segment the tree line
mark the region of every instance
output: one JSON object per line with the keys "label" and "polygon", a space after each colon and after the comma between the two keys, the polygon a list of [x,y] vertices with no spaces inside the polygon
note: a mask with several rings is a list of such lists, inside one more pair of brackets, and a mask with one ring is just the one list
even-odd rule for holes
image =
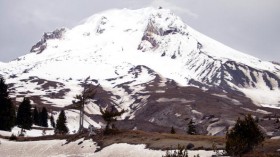
{"label": "tree line", "polygon": [[49,115],[46,107],[42,107],[44,108],[38,110],[36,106],[32,109],[32,107],[31,102],[29,98],[24,97],[17,110],[10,97],[9,96],[8,87],[5,83],[5,81],[1,76],[0,79],[0,130],[9,131],[15,126],[22,128],[22,132],[25,129],[29,130],[31,129],[33,124],[38,126],[47,127],[49,126],[48,121],[50,118],[50,122],[51,126],[55,129],[55,133],[57,134],[61,134],[68,133],[69,130],[66,125],[66,118],[64,110],[61,111],[57,120],[56,123],[52,114],[49,118]]}

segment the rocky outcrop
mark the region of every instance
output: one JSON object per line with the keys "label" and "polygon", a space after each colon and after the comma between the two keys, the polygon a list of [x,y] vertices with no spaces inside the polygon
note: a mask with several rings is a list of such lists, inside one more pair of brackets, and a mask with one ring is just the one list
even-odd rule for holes
{"label": "rocky outcrop", "polygon": [[30,51],[30,52],[34,52],[38,54],[44,51],[47,47],[47,40],[54,39],[60,39],[62,38],[64,33],[66,32],[66,28],[62,28],[58,29],[54,30],[56,31],[50,32],[44,33],[44,34],[40,41],[33,46],[32,47]]}

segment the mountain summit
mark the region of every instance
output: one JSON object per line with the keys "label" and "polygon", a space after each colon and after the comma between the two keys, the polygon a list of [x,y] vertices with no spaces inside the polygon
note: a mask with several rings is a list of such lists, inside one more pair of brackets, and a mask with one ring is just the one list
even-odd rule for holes
{"label": "mountain summit", "polygon": [[[199,95],[206,98],[218,97],[226,101],[229,106],[234,107],[247,104],[275,108],[280,108],[280,66],[237,51],[222,44],[198,32],[187,25],[177,16],[169,10],[165,9],[144,8],[137,10],[126,9],[105,11],[94,15],[85,20],[84,23],[71,29],[63,28],[44,34],[41,40],[32,47],[29,53],[0,67],[0,74],[4,76],[11,87],[11,92],[14,96],[27,95],[34,98],[32,102],[61,108],[71,104],[74,96],[82,90],[82,84],[87,77],[87,83],[101,85],[103,93],[99,95],[108,99],[107,103],[119,104],[119,107],[130,111],[124,115],[128,119],[135,119],[140,113],[148,116],[144,120],[161,126],[167,124],[168,120],[163,122],[159,120],[167,111],[163,111],[153,116],[151,103],[177,103],[181,104],[194,103],[195,97],[186,95],[194,92],[199,100]],[[94,102],[88,109],[89,114],[99,114],[98,107]],[[204,114],[192,109],[187,109],[190,114],[198,115]],[[178,117],[183,113],[176,113]]]}

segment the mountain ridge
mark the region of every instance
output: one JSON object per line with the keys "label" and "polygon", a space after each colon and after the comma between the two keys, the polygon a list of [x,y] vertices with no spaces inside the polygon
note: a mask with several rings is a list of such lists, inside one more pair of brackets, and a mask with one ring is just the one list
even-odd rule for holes
{"label": "mountain ridge", "polygon": [[[33,97],[32,104],[53,106],[54,110],[70,106],[74,96],[82,91],[85,78],[88,78],[86,84],[100,85],[99,104],[94,101],[89,104],[86,110],[89,117],[97,119],[95,125],[101,124],[99,106],[117,105],[117,108],[127,110],[122,119],[137,121],[131,122],[130,129],[135,127],[142,128],[146,125],[154,124],[165,127],[173,123],[178,128],[183,130],[186,119],[194,118],[201,126],[202,133],[215,134],[223,134],[237,116],[241,113],[250,111],[258,115],[272,114],[278,110],[271,108],[280,108],[280,78],[280,66],[234,50],[196,31],[186,24],[177,16],[169,10],[164,9],[144,8],[145,9],[131,10],[125,9],[102,12],[90,17],[82,24],[71,29],[63,28],[44,34],[41,40],[31,48],[31,52],[0,67],[0,75],[4,76],[9,84],[12,96],[16,101],[20,101],[20,97],[26,96]],[[210,112],[215,113],[214,117],[220,119],[216,122],[212,123]],[[215,127],[220,130],[213,133]],[[233,111],[228,115],[224,112]],[[209,112],[204,106],[209,107]],[[184,115],[183,111],[189,115]],[[219,128],[220,124],[224,128]]]}

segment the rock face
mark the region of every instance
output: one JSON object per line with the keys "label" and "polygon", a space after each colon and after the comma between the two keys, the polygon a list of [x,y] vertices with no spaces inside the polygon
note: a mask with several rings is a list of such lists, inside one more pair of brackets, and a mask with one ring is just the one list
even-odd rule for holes
{"label": "rock face", "polygon": [[94,15],[87,19],[85,23],[68,30],[64,28],[44,34],[41,40],[33,46],[30,53],[0,67],[0,74],[6,78],[10,86],[10,92],[15,101],[20,101],[19,97],[28,96],[33,100],[34,105],[49,106],[55,112],[61,108],[71,109],[75,108],[72,103],[74,96],[83,90],[83,86],[88,84],[99,85],[97,98],[86,106],[86,115],[96,122],[103,122],[98,107],[114,106],[118,109],[128,110],[121,118],[119,127],[129,129],[140,129],[151,131],[169,132],[172,125],[179,132],[185,132],[187,124],[192,118],[200,134],[223,135],[239,116],[250,113],[264,120],[259,123],[271,132],[276,133],[264,117],[270,115],[279,115],[280,85],[280,65],[269,62],[263,61],[232,49],[195,31],[169,10],[161,9],[146,8],[137,10],[113,10]]}
{"label": "rock face", "polygon": [[56,30],[52,32],[44,33],[44,34],[41,40],[33,46],[32,47],[30,51],[30,52],[34,52],[38,54],[44,51],[47,47],[47,40],[54,39],[60,39],[64,36],[63,35],[66,31],[65,27],[60,29],[56,29]]}

